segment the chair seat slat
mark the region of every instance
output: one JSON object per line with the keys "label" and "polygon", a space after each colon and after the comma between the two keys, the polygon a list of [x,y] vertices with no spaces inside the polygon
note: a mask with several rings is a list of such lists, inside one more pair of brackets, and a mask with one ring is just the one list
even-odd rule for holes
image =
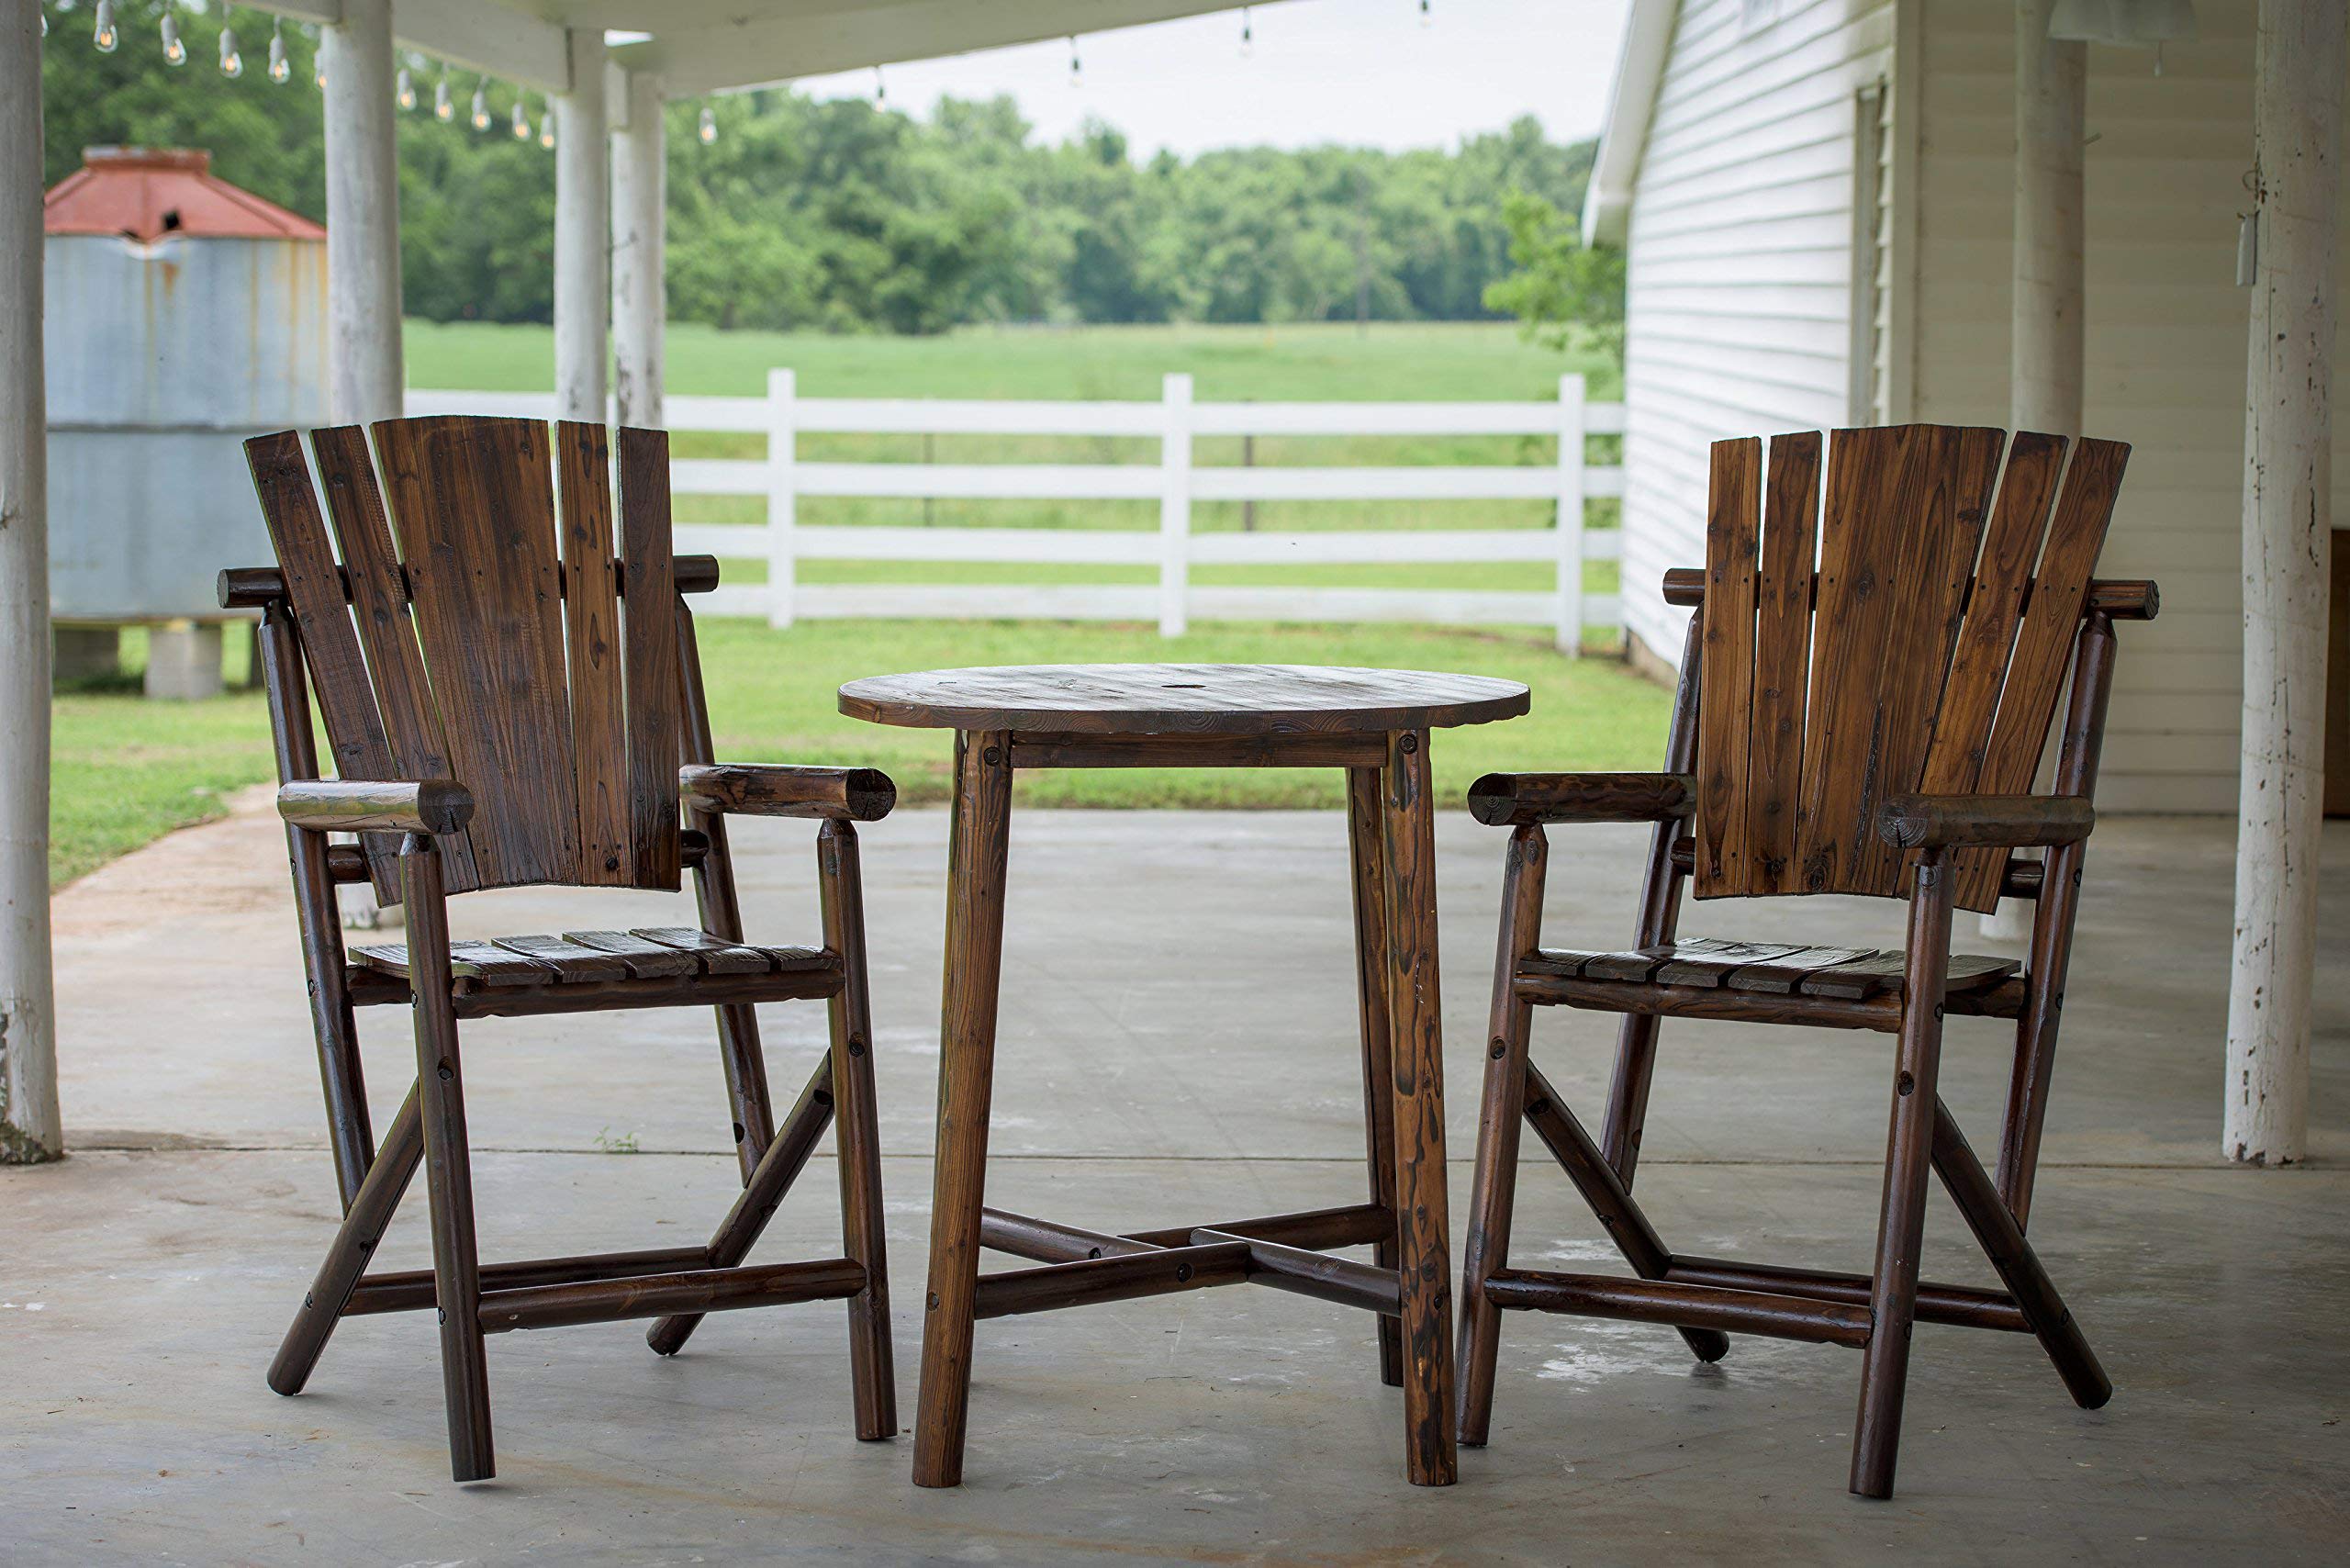
{"label": "chair seat slat", "polygon": [[695,955],[623,931],[575,931],[563,933],[567,941],[617,956],[626,966],[634,978],[663,978],[696,973],[702,968]]}
{"label": "chair seat slat", "polygon": [[[1897,989],[1904,976],[1902,952],[1833,946],[1809,946],[1692,937],[1638,950],[1606,952],[1545,948],[1519,961],[1518,972],[1532,977],[1617,981],[1862,1000]],[[2017,960],[1988,956],[1953,955],[1950,962],[1949,990],[1972,991],[1997,983],[2020,968]]]}
{"label": "chair seat slat", "polygon": [[521,935],[497,939],[494,946],[553,968],[557,982],[575,983],[629,979],[629,966],[617,957],[556,935]]}

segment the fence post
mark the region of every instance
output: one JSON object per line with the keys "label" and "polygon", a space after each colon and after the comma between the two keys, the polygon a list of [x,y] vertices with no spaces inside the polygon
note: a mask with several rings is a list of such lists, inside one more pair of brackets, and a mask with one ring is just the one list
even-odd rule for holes
{"label": "fence post", "polygon": [[1585,501],[1585,383],[1583,375],[1570,373],[1560,377],[1559,439],[1556,537],[1557,647],[1570,657],[1579,656],[1583,636],[1583,537]]}
{"label": "fence post", "polygon": [[1160,517],[1161,543],[1159,630],[1161,636],[1181,636],[1187,626],[1188,562],[1191,521],[1192,377],[1187,373],[1169,373],[1163,380],[1164,426],[1162,436],[1163,485]]}
{"label": "fence post", "polygon": [[789,628],[794,621],[796,577],[796,375],[791,368],[771,368],[768,378],[767,532],[768,586],[768,617],[771,627]]}

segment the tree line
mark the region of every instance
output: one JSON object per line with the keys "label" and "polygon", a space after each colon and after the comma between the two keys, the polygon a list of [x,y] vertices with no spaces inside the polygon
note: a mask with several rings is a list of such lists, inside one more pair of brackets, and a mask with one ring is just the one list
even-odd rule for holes
{"label": "tree line", "polygon": [[[1524,308],[1522,299],[1486,293],[1527,259],[1534,230],[1579,209],[1594,146],[1552,142],[1531,117],[1446,151],[1245,148],[1136,160],[1120,132],[1098,121],[1060,144],[1040,143],[1010,98],[940,101],[926,118],[860,99],[817,101],[781,87],[710,100],[717,138],[699,139],[699,102],[669,105],[667,277],[670,319],[733,328],[930,333],[966,322],[1256,322],[1486,319]],[[168,67],[155,39],[160,5],[117,4],[124,42],[113,55],[89,47],[84,5],[54,8],[44,65],[48,179],[70,174],[86,144],[205,147],[221,176],[312,218],[325,218],[320,119],[308,35],[285,31],[292,81],[268,81],[263,14],[241,12],[245,75],[232,82],[216,69],[219,10],[177,12],[190,62]],[[426,319],[543,322],[551,319],[554,159],[535,139],[512,135],[515,89],[489,84],[489,129],[469,124],[476,78],[452,75],[453,121],[431,114],[442,68],[417,56],[407,61],[419,107],[398,117],[406,308]],[[530,94],[521,107],[534,133],[546,108]]]}

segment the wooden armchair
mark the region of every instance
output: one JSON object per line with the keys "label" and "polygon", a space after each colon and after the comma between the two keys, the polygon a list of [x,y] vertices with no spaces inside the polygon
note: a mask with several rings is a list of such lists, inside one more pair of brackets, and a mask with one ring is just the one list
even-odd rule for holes
{"label": "wooden armchair", "polygon": [[[1511,829],[1463,1289],[1460,1440],[1483,1444],[1488,1432],[1501,1310],[1528,1308],[1671,1325],[1709,1362],[1738,1331],[1845,1345],[1864,1355],[1850,1489],[1873,1498],[1891,1495],[1911,1327],[1916,1319],[2035,1334],[2077,1404],[2101,1406],[2111,1386],[2025,1237],[2080,884],[2119,620],[2153,618],[2154,584],[2092,580],[2129,449],[2060,437],[1911,425],[1833,432],[1822,481],[1819,433],[1773,438],[1728,441],[1713,445],[1706,570],[1668,573],[1666,599],[1695,607],[1662,774],[1490,776],[1472,788],[1473,814]],[[1670,1251],[1631,1195],[1662,1019],[1667,1015],[1879,1031],[1897,1036],[1883,1204],[1872,1275],[1697,1258]],[[1539,936],[1550,823],[1654,823],[1632,946],[1620,952],[1543,948]],[[1684,886],[1698,898],[1829,893],[1909,897],[1906,950],[1707,940],[1677,933]],[[1635,1279],[1512,1269],[1508,1255],[1521,1121],[1531,1124],[1630,1265]],[[1983,1168],[1935,1092],[1944,1014],[2013,1020],[2017,1042],[1995,1176]],[[1527,1056],[1532,1007],[1552,1003],[1624,1014],[1606,1116],[1595,1142]],[[1919,1281],[1928,1170],[1938,1173],[2005,1284],[1998,1291]],[[1951,954],[1953,905],[1987,912],[2002,894],[2037,900],[2028,961]],[[2031,793],[2068,666],[2071,698],[2052,794]]]}
{"label": "wooden armchair", "polygon": [[[653,1316],[652,1349],[675,1354],[706,1312],[818,1299],[847,1301],[856,1435],[879,1439],[896,1431],[856,823],[887,814],[894,787],[871,769],[715,765],[688,594],[717,585],[714,560],[672,557],[666,434],[618,430],[618,539],[605,429],[501,418],[397,420],[358,428],[318,430],[310,442],[341,557],[339,565],[296,434],[260,436],[245,445],[279,566],[223,573],[222,604],[263,610],[261,647],[329,1126],[345,1218],[268,1374],[280,1394],[301,1391],[341,1316],[437,1307],[453,1469],[459,1482],[494,1474],[483,1336],[515,1329]],[[744,1192],[705,1245],[483,1265],[476,1254],[458,1036],[459,1020],[695,1004],[714,1007]],[[445,901],[470,890],[532,884],[677,890],[689,867],[699,896],[697,925],[450,940]],[[822,946],[767,946],[744,940],[725,833],[730,813],[817,819]],[[746,1266],[747,1253],[837,1112],[845,1257]],[[830,1006],[831,1047],[778,1128],[772,1111],[754,1004],[820,997]],[[419,1078],[378,1148],[372,1135],[353,1018],[357,1006],[412,1005]],[[420,1163],[426,1169],[434,1264],[431,1271],[367,1272],[369,1260]],[[335,886],[364,879],[383,903],[406,902],[408,942],[343,950]],[[314,691],[338,778],[320,781],[309,710]],[[358,847],[330,844],[334,829],[358,832]]]}

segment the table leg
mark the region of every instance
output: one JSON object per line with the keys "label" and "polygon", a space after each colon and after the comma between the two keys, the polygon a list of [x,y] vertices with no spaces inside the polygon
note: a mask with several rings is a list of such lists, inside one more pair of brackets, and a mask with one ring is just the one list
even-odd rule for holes
{"label": "table leg", "polygon": [[1001,959],[1012,777],[1010,735],[991,731],[958,734],[951,815],[938,1108],[930,1259],[912,1478],[922,1487],[959,1485],[966,1430]]}
{"label": "table leg", "polygon": [[1389,1009],[1392,1020],[1393,1126],[1408,1480],[1421,1485],[1449,1485],[1456,1480],[1456,1424],[1442,1083],[1442,1050],[1431,788],[1426,731],[1392,734],[1382,783]]}
{"label": "table leg", "polygon": [[[1396,1206],[1393,1110],[1393,1036],[1386,985],[1386,950],[1381,770],[1374,767],[1348,768],[1348,817],[1365,1100],[1366,1140],[1371,1200],[1393,1212]],[[1399,1388],[1404,1381],[1400,1324],[1382,1314],[1376,1317],[1382,1382]],[[1375,1263],[1384,1271],[1398,1268],[1398,1246],[1392,1236],[1376,1246]]]}

